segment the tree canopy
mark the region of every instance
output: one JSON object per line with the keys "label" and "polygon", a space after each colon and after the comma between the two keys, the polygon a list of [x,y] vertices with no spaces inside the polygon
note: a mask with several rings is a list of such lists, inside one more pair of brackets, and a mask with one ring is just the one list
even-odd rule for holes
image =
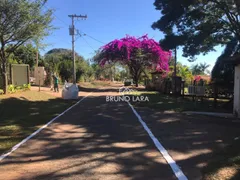
{"label": "tree canopy", "polygon": [[[72,78],[72,71],[73,67],[72,58],[72,51],[68,49],[60,48],[54,48],[56,49],[49,50],[45,55],[44,61],[46,69],[50,74],[54,74],[54,73],[58,74],[61,78],[62,81],[66,81],[64,80],[70,81]],[[76,76],[78,81],[81,77],[86,80],[93,76],[93,72],[92,68],[84,58],[77,53],[76,54]]]}
{"label": "tree canopy", "polygon": [[224,50],[220,56],[218,58],[212,71],[212,78],[214,81],[221,82],[225,82],[226,86],[229,83],[233,83],[234,79],[234,65],[230,63],[226,63],[229,58],[238,54],[240,50],[240,46],[237,39],[235,38],[233,38],[226,46]]}
{"label": "tree canopy", "polygon": [[165,49],[172,49],[178,46],[183,46],[183,55],[186,57],[192,57],[201,53],[205,54],[209,52],[214,50],[214,47],[220,44],[225,45],[234,37],[239,41],[240,39],[240,22],[239,24],[240,16],[240,4],[239,0],[227,0],[223,1],[215,0],[155,0],[154,4],[157,10],[160,10],[162,15],[160,19],[153,23],[152,27],[161,31],[165,33],[165,38],[161,44]]}
{"label": "tree canopy", "polygon": [[[1,47],[0,52],[0,72],[2,76],[3,85],[3,89],[6,94],[7,92],[7,82],[8,84],[7,75],[7,59],[9,55],[13,52],[20,46],[26,42],[35,40],[48,34],[51,28],[52,14],[52,10],[47,10],[43,11],[43,7],[47,0],[36,0],[32,1],[28,0],[2,0],[0,4],[0,43]],[[6,49],[7,45],[9,48],[9,44],[11,48]]]}
{"label": "tree canopy", "polygon": [[207,68],[211,67],[210,66],[210,65],[204,62],[205,63],[202,63],[196,64],[191,67],[192,73],[194,75],[202,75],[206,74]]}
{"label": "tree canopy", "polygon": [[[41,57],[38,51],[37,50],[32,44],[29,43],[24,45],[19,46],[16,50],[12,52],[8,59],[8,63],[13,63],[24,64],[28,64],[32,70],[36,62],[36,53],[38,53],[38,56]],[[11,48],[10,46],[9,48]],[[8,51],[7,49],[6,51]]]}
{"label": "tree canopy", "polygon": [[138,81],[140,76],[144,71],[145,68],[154,68],[158,71],[168,71],[168,62],[171,56],[171,53],[167,51],[164,51],[156,41],[152,39],[149,39],[147,35],[137,38],[133,36],[127,36],[119,40],[117,39],[109,43],[102,47],[99,53],[94,59],[99,62],[102,66],[109,62],[109,64],[118,62],[122,64],[127,65],[134,80],[138,87]]}

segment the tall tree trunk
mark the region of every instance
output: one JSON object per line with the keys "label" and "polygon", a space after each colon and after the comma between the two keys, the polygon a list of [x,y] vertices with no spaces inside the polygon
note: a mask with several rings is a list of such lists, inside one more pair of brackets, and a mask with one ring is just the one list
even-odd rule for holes
{"label": "tall tree trunk", "polygon": [[138,74],[134,75],[135,86],[138,87],[138,83],[139,79],[137,75]]}
{"label": "tall tree trunk", "polygon": [[2,65],[2,74],[3,88],[4,94],[7,94],[7,91],[8,87],[7,89],[8,84],[7,71],[6,62],[3,62]]}
{"label": "tall tree trunk", "polygon": [[130,74],[131,74],[133,79],[135,82],[135,86],[138,87],[139,83],[138,85],[139,81],[139,79],[142,72],[141,66],[135,63],[134,65],[132,61],[129,65],[128,63],[129,71],[130,69]]}
{"label": "tall tree trunk", "polygon": [[5,52],[3,41],[1,38],[1,43],[2,45],[0,55],[1,55],[0,60],[1,58],[1,68],[0,66],[1,70],[1,74],[3,87],[4,94],[7,94],[7,87],[8,83],[7,74],[7,62]]}
{"label": "tall tree trunk", "polygon": [[134,78],[135,84],[137,88],[139,84],[139,79],[142,72],[141,69],[139,69],[135,71]]}
{"label": "tall tree trunk", "polygon": [[36,57],[36,67],[38,67],[38,50],[37,48]]}

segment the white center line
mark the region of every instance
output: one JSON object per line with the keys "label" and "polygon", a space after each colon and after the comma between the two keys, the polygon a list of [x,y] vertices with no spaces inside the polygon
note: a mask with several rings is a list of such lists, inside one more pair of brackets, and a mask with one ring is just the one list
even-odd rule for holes
{"label": "white center line", "polygon": [[146,124],[142,119],[141,117],[131,104],[129,101],[128,103],[134,113],[138,119],[139,121],[147,132],[150,137],[154,143],[157,148],[168,163],[173,171],[176,177],[180,180],[187,180],[187,178],[179,167],[173,159],[168,153],[167,151],[158,140],[153,134]]}

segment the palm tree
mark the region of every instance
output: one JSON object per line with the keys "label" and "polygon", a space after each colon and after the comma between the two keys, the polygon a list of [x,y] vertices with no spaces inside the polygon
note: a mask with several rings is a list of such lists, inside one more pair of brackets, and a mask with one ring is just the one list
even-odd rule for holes
{"label": "palm tree", "polygon": [[180,63],[178,63],[177,66],[177,76],[183,77],[182,78],[182,79],[189,82],[190,81],[193,79],[193,76],[191,71],[188,66],[183,65]]}
{"label": "palm tree", "polygon": [[204,75],[208,67],[209,69],[210,65],[204,62],[204,63],[197,64],[192,66],[191,71],[192,69],[192,74],[195,75]]}

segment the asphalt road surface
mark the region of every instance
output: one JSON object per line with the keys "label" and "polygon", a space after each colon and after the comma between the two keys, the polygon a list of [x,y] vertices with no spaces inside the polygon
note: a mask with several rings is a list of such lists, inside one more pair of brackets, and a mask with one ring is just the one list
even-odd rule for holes
{"label": "asphalt road surface", "polygon": [[[168,180],[177,179],[169,165],[155,146],[152,140],[147,133],[130,107],[126,102],[106,102],[106,95],[119,95],[116,87],[112,89],[104,89],[92,94],[77,105],[31,139],[21,146],[9,156],[0,162],[0,180],[37,180],[41,179],[52,180],[103,180]],[[228,119],[199,116],[188,116],[176,113],[166,113],[145,107],[136,107],[137,111],[155,136],[159,140],[179,166],[185,175],[191,180],[198,180],[202,179],[202,169],[212,157],[213,153],[225,147],[233,142],[235,137],[239,136],[240,122]],[[80,93],[85,96],[91,90]]]}
{"label": "asphalt road surface", "polygon": [[106,102],[105,96],[97,95],[87,98],[58,119],[52,124],[27,142],[0,163],[0,179],[9,180],[47,179],[50,180],[58,179],[95,180],[101,179],[108,180],[126,179],[137,180],[141,179],[145,180],[156,179],[176,179],[176,178],[170,167],[154,145],[152,141],[126,102]]}

